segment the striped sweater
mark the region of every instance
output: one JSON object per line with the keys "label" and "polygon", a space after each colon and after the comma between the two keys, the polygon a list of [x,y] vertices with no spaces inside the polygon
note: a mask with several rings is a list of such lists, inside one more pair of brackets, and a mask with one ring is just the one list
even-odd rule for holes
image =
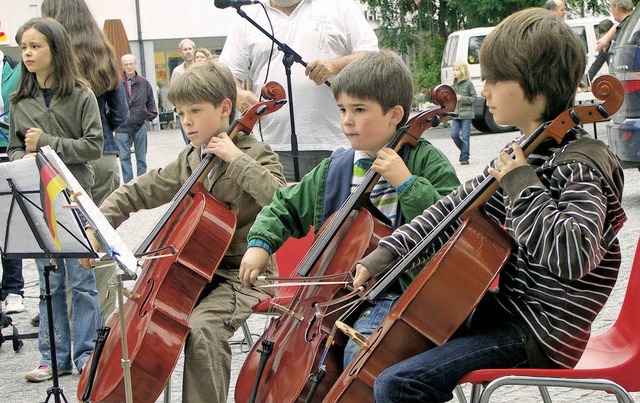
{"label": "striped sweater", "polygon": [[[502,179],[500,188],[485,205],[486,214],[504,228],[514,241],[512,253],[501,272],[499,287],[494,293],[501,305],[533,332],[547,356],[560,367],[573,368],[579,360],[590,336],[591,324],[604,305],[615,284],[621,260],[620,247],[616,235],[626,218],[621,205],[623,176],[618,161],[603,143],[588,137],[559,146],[552,142],[544,142],[528,159],[529,165],[518,167]],[[489,174],[486,168],[484,173],[466,183],[380,242],[379,247],[361,261],[375,276],[390,270],[400,256],[405,254]],[[425,257],[439,249],[450,237],[451,233],[439,237]],[[572,140],[581,135],[576,132],[570,132]]]}

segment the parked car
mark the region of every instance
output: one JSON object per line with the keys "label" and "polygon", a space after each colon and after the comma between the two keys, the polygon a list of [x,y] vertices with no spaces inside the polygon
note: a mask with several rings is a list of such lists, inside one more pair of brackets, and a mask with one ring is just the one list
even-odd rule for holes
{"label": "parked car", "polygon": [[[480,61],[480,48],[484,40],[494,27],[481,27],[458,31],[451,33],[447,40],[443,54],[441,65],[441,83],[451,85],[453,82],[453,63],[459,60],[467,63],[470,79],[474,84],[476,91],[479,95],[483,85],[481,78]],[[581,40],[585,48],[586,65],[588,69],[597,56],[596,45],[597,38],[596,27],[605,17],[589,17],[583,18],[566,20],[567,23]],[[514,130],[513,126],[502,126],[497,124],[486,107],[484,97],[478,96],[474,106],[475,117],[472,122],[473,126],[479,131],[500,133]],[[581,102],[588,101],[594,98],[591,93],[579,93]],[[608,73],[606,64],[596,75]]]}
{"label": "parked car", "polygon": [[620,159],[624,167],[636,167],[640,170],[640,42],[640,7],[636,7],[625,23],[616,40],[611,46],[610,50],[611,54],[610,71],[616,78],[622,82],[625,92],[624,102],[618,112],[614,114],[611,121],[607,126],[607,131],[609,147]]}

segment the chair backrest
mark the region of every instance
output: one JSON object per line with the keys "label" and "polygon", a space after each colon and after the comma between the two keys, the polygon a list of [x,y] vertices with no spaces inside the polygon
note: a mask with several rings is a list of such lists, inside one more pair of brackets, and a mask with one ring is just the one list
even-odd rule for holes
{"label": "chair backrest", "polygon": [[308,234],[304,237],[299,239],[295,238],[288,238],[282,246],[282,247],[275,252],[275,256],[279,271],[279,277],[288,277],[292,275],[300,262],[312,245],[314,238],[314,232],[312,227]]}
{"label": "chair backrest", "polygon": [[625,295],[624,299],[622,303],[620,313],[613,326],[615,328],[629,340],[633,340],[637,338],[640,333],[640,240],[639,238],[636,248],[634,259],[632,263]]}

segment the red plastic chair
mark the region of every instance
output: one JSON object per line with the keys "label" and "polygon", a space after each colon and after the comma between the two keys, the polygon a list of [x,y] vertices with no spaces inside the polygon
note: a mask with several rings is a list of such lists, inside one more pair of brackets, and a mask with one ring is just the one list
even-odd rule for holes
{"label": "red plastic chair", "polygon": [[[544,402],[552,402],[546,387],[564,387],[605,391],[615,394],[618,402],[634,402],[629,392],[640,392],[640,305],[640,241],[639,239],[625,295],[618,318],[607,332],[591,337],[582,357],[574,369],[489,369],[473,371],[461,379],[459,383],[472,383],[471,402],[488,402],[492,393],[501,386],[510,385],[521,385],[538,386]],[[463,395],[457,387],[456,392],[459,401],[467,402]]]}
{"label": "red plastic chair", "polygon": [[[313,227],[305,237],[299,239],[293,238],[289,238],[275,254],[276,261],[278,266],[280,277],[289,277],[293,275],[298,265],[305,255],[311,246],[314,240]],[[295,294],[297,287],[279,287],[273,298],[258,303],[253,309],[253,313],[260,314],[271,315],[270,307],[272,302],[284,306],[288,306]],[[251,347],[254,342],[246,321],[242,328],[246,343]]]}

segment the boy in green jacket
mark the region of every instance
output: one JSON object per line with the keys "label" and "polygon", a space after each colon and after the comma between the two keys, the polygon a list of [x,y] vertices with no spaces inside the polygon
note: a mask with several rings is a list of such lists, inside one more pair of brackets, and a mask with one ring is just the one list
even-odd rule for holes
{"label": "boy in green jacket", "polygon": [[[271,255],[291,236],[298,238],[304,237],[312,227],[317,232],[331,215],[338,210],[349,195],[360,183],[369,168],[381,175],[371,194],[371,202],[388,220],[394,228],[407,222],[458,186],[459,182],[454,169],[446,157],[426,140],[420,139],[414,148],[406,146],[396,152],[386,146],[398,129],[407,122],[413,95],[411,74],[398,55],[390,51],[370,52],[347,67],[336,77],[331,87],[340,109],[341,126],[352,147],[339,149],[310,172],[297,184],[276,191],[272,202],[260,212],[248,235],[249,247],[240,265],[240,278],[244,287],[250,287],[264,270]],[[381,299],[355,323],[354,329],[367,337],[387,313],[403,289],[399,285]],[[345,367],[360,349],[350,341],[345,350]]]}

